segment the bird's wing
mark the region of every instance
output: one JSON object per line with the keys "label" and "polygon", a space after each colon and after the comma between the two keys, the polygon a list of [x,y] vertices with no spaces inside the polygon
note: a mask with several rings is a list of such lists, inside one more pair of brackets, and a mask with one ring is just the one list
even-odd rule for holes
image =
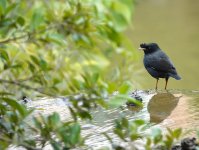
{"label": "bird's wing", "polygon": [[147,67],[149,67],[157,71],[166,72],[171,72],[175,70],[175,68],[173,64],[169,58],[165,53],[161,52],[158,56],[160,57],[151,57],[149,61],[151,62],[146,64],[148,64]]}

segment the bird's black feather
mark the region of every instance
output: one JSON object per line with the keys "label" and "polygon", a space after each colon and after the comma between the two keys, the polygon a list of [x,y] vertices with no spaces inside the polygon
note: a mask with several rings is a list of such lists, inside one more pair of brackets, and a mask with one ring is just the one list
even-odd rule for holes
{"label": "bird's black feather", "polygon": [[155,79],[164,78],[165,78],[167,81],[169,77],[172,77],[178,80],[182,79],[181,78],[178,74],[172,62],[169,58],[159,47],[156,43],[152,43],[146,44],[144,43],[139,46],[142,48],[143,48],[145,54],[143,59],[144,65],[146,69],[152,77],[157,78]]}

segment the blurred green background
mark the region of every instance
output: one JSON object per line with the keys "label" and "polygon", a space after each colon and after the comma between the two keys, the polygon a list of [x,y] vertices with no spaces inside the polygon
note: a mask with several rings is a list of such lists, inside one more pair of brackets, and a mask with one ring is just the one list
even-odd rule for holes
{"label": "blurred green background", "polygon": [[[139,44],[143,42],[157,42],[161,48],[167,53],[173,62],[179,74],[183,80],[177,81],[173,78],[169,80],[168,89],[199,89],[199,68],[198,70],[199,62],[199,0],[138,0],[136,4],[133,17],[133,26],[127,34],[132,40],[134,47],[139,47]],[[144,69],[141,74],[141,78],[139,78],[139,82],[144,89],[151,89],[155,87],[155,81]],[[164,80],[160,80],[159,84],[159,88],[163,89],[165,82]],[[139,67],[143,68],[142,60],[139,61]],[[140,52],[141,57],[143,57],[143,52]]]}

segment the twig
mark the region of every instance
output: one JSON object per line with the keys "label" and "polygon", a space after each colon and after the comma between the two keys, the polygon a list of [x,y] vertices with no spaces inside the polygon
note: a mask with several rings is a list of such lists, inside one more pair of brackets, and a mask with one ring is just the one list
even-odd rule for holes
{"label": "twig", "polygon": [[28,37],[28,39],[32,36],[36,34],[41,33],[44,31],[50,30],[51,29],[55,27],[58,27],[59,25],[60,24],[56,24],[52,25],[45,29],[43,29],[39,31],[27,32],[27,34],[25,35],[20,36],[16,37],[14,37],[1,41],[0,40],[0,44],[4,44],[14,41],[16,41],[23,38]]}
{"label": "twig", "polygon": [[42,89],[43,88],[34,88],[30,86],[20,83],[20,82],[8,80],[0,79],[0,83],[6,83],[16,85],[26,89],[33,90],[42,94],[50,96],[54,96],[54,95],[47,93],[43,92]]}
{"label": "twig", "polygon": [[28,34],[24,35],[12,38],[1,41],[0,40],[0,44],[4,44],[7,43],[14,41],[18,41],[16,40],[22,39],[26,37],[31,37],[29,36],[31,35]]}
{"label": "twig", "polygon": [[32,79],[41,71],[38,71],[36,72],[32,75],[26,78],[22,79],[18,79],[17,82],[24,82]]}

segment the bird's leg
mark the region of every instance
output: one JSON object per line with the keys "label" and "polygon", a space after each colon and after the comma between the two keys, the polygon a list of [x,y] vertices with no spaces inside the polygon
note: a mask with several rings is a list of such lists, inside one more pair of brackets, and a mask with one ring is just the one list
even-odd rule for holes
{"label": "bird's leg", "polygon": [[159,78],[157,78],[156,83],[156,89],[157,91],[158,82]]}
{"label": "bird's leg", "polygon": [[166,82],[165,86],[165,90],[166,90],[168,81],[169,78],[165,78]]}

